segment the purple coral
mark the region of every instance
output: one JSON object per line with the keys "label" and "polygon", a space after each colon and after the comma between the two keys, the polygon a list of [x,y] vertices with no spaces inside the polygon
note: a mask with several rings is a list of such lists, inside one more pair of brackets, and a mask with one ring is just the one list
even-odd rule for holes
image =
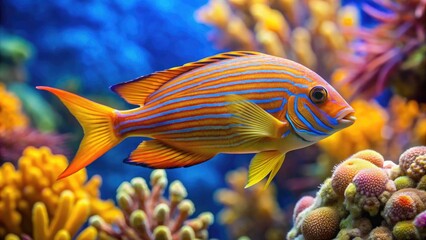
{"label": "purple coral", "polygon": [[424,211],[422,212],[416,216],[415,220],[414,221],[414,225],[418,228],[426,229],[426,211]]}
{"label": "purple coral", "polygon": [[400,221],[414,219],[417,214],[421,211],[425,209],[425,206],[423,202],[426,196],[425,192],[420,190],[407,188],[409,189],[403,189],[398,191],[393,194],[386,204],[382,214],[385,219],[387,223],[393,225]]}
{"label": "purple coral", "polygon": [[356,37],[361,40],[352,46],[354,54],[347,58],[347,66],[349,73],[346,81],[352,84],[356,90],[354,94],[361,93],[369,97],[372,97],[382,92],[385,87],[392,82],[397,91],[404,96],[422,101],[426,100],[423,89],[426,87],[426,76],[423,72],[423,66],[426,60],[422,51],[426,38],[426,1],[422,0],[398,1],[376,0],[374,2],[380,6],[383,11],[366,4],[362,7],[366,13],[380,22],[377,26],[371,29],[361,28],[355,32]]}
{"label": "purple coral", "polygon": [[399,161],[399,165],[402,171],[404,172],[410,177],[416,180],[419,180],[424,174],[425,176],[426,168],[426,157],[421,155],[426,155],[426,146],[416,146],[418,147],[413,147],[407,150],[400,156]]}

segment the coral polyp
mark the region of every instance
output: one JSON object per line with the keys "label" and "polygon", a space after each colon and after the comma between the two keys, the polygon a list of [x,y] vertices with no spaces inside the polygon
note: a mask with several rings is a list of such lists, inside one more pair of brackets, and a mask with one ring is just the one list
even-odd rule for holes
{"label": "coral polyp", "polygon": [[377,168],[373,168],[369,169],[365,169],[358,172],[352,180],[355,185],[358,192],[363,195],[371,197],[372,196],[378,196],[385,191],[386,187],[386,183],[387,183],[389,179],[385,172],[381,169]]}
{"label": "coral polyp", "polygon": [[[384,161],[380,154],[371,150],[364,150],[354,154],[337,166],[331,178],[326,180],[317,193],[311,204],[302,211],[299,210],[299,203],[294,210],[298,212],[294,220],[294,226],[287,235],[287,239],[399,239],[421,240],[426,238],[426,193],[425,189],[426,173],[418,171],[415,179],[408,175],[410,167],[416,163],[416,159],[423,156],[424,145],[406,150],[400,157],[398,165],[388,160]],[[331,208],[335,212],[334,216],[338,219],[338,223],[331,222],[325,225],[325,222],[331,218],[321,216],[331,215]],[[312,226],[321,226],[321,231]],[[310,221],[312,225],[305,223]],[[362,159],[369,159],[370,162]]]}
{"label": "coral polyp", "polygon": [[324,240],[331,239],[335,237],[339,229],[339,225],[340,219],[339,214],[337,209],[330,207],[321,207],[312,211],[305,217],[303,221],[301,230],[305,240]]}
{"label": "coral polyp", "polygon": [[213,215],[209,212],[201,213],[197,218],[191,219],[187,219],[196,211],[193,202],[187,199],[187,193],[185,188],[180,181],[175,181],[170,184],[169,189],[169,199],[166,199],[163,195],[166,189],[168,182],[165,170],[154,170],[151,175],[150,181],[151,189],[143,178],[135,178],[128,182],[123,182],[117,190],[117,201],[125,219],[118,219],[109,225],[101,216],[94,216],[90,218],[91,225],[95,227],[99,232],[98,236],[102,239],[106,236],[113,239],[163,239],[167,240],[176,239],[208,239],[208,227],[213,223],[214,219]]}

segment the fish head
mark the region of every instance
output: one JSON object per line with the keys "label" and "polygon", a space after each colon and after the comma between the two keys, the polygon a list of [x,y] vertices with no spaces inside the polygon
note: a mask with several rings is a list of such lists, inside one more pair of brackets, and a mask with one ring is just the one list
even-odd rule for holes
{"label": "fish head", "polygon": [[314,143],[340,130],[350,126],[355,122],[354,110],[336,90],[324,80],[317,75],[318,81],[313,81],[305,88],[301,89],[298,93],[293,95],[289,98],[286,117],[298,137],[307,142]]}

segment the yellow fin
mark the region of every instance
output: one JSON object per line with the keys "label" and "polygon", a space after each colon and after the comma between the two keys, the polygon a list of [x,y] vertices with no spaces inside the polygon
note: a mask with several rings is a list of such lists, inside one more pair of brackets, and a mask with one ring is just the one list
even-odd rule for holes
{"label": "yellow fin", "polygon": [[82,127],[84,132],[84,136],[80,144],[78,151],[70,164],[64,172],[59,175],[58,180],[72,174],[87,166],[105,153],[121,141],[121,138],[116,136],[113,128],[114,118],[114,109],[94,102],[74,94],[58,89],[42,86],[38,86],[37,89],[49,91],[50,92],[58,97],[79,122]]}
{"label": "yellow fin", "polygon": [[266,151],[262,152],[256,154],[251,161],[249,169],[248,182],[245,188],[251,187],[261,181],[269,174],[269,177],[267,182],[264,187],[267,188],[274,177],[280,168],[283,162],[286,154],[278,151]]}
{"label": "yellow fin", "polygon": [[229,110],[233,113],[235,122],[242,125],[235,128],[239,133],[255,140],[260,140],[265,137],[275,138],[279,138],[289,129],[289,125],[287,121],[282,122],[267,112],[259,106],[238,95],[229,95],[226,100],[232,103],[228,105]]}
{"label": "yellow fin", "polygon": [[124,162],[129,164],[145,166],[153,168],[169,168],[186,167],[198,164],[208,160],[215,155],[209,155],[198,153],[194,153],[181,150],[165,144],[158,140],[149,140],[141,143],[131,154]]}
{"label": "yellow fin", "polygon": [[262,53],[253,52],[247,51],[235,51],[233,52],[228,52],[219,54],[206,58],[200,60],[196,62],[188,63],[182,66],[171,68],[167,70],[155,72],[151,74],[137,78],[133,80],[127,82],[121,83],[111,86],[111,90],[118,94],[128,102],[128,103],[138,105],[145,105],[145,99],[151,94],[160,88],[164,84],[170,80],[182,74],[190,71],[197,68],[216,62],[224,60],[250,55],[257,55]]}

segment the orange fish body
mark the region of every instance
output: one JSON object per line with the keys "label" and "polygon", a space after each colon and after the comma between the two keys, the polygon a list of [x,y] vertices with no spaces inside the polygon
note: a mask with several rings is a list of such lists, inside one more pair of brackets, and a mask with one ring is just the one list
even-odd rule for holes
{"label": "orange fish body", "polygon": [[121,96],[128,102],[140,107],[123,111],[113,109],[61,90],[48,87],[37,87],[54,93],[63,102],[82,125],[85,135],[78,151],[71,164],[59,177],[65,177],[85,167],[128,136],[145,136],[153,139],[141,143],[136,150],[132,152],[124,162],[156,168],[166,168],[185,167],[200,163],[210,159],[219,153],[257,153],[250,163],[248,187],[260,181],[269,175],[268,185],[281,166],[287,152],[308,146],[353,123],[353,109],[330,85],[314,72],[292,61],[255,52],[228,52],[178,67],[144,76],[131,81],[111,86],[112,90]]}

